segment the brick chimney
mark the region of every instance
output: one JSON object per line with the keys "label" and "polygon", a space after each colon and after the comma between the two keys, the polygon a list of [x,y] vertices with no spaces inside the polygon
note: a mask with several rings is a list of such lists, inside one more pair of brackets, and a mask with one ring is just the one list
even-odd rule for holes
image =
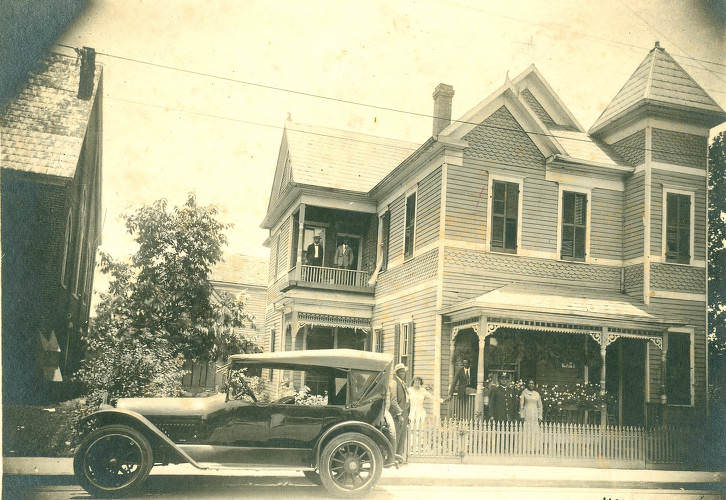
{"label": "brick chimney", "polygon": [[436,136],[451,123],[452,101],[454,94],[454,90],[452,86],[440,82],[436,87],[433,93],[434,106],[433,115],[433,136]]}
{"label": "brick chimney", "polygon": [[92,96],[94,84],[95,66],[95,49],[88,47],[84,47],[78,51],[80,53],[81,61],[79,85],[77,98],[85,100],[89,100]]}

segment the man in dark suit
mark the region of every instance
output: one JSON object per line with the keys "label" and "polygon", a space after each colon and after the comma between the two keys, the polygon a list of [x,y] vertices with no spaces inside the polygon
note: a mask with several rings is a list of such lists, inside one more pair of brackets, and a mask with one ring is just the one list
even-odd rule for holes
{"label": "man in dark suit", "polygon": [[491,381],[489,395],[489,418],[498,421],[502,421],[506,420],[505,395],[504,390],[497,382],[496,378]]}
{"label": "man in dark suit", "polygon": [[390,410],[395,422],[395,427],[397,440],[396,449],[396,454],[405,458],[405,447],[407,435],[407,427],[410,408],[408,389],[405,382],[406,366],[402,363],[398,363],[395,367],[390,388],[391,395]]}
{"label": "man in dark suit", "polygon": [[471,374],[470,363],[468,359],[464,359],[462,362],[462,366],[456,371],[451,383],[447,400],[452,399],[455,393],[457,395],[452,416],[459,417],[461,412],[463,412],[467,399],[467,388],[471,386]]}
{"label": "man in dark suit", "polygon": [[320,235],[314,235],[314,242],[310,244],[307,248],[306,256],[307,260],[307,265],[316,266],[322,266],[323,260],[323,247]]}

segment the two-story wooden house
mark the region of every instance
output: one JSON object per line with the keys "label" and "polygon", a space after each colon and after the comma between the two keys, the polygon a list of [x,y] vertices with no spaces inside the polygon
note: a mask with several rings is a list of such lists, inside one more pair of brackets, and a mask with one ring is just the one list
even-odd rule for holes
{"label": "two-story wooden house", "polygon": [[72,388],[68,383],[80,360],[80,336],[88,327],[96,252],[101,237],[102,149],[102,66],[95,63],[94,49],[82,48],[77,57],[52,53],[46,55],[37,62],[0,114],[0,158],[2,194],[2,322],[3,402],[42,402],[71,396]]}
{"label": "two-story wooden house", "polygon": [[[264,228],[269,228],[270,268],[266,322],[266,350],[288,350],[351,347],[391,352],[433,388],[435,398],[446,396],[456,366],[465,357],[472,362],[472,403],[481,407],[484,381],[494,375],[508,374],[540,384],[597,383],[618,401],[604,421],[628,425],[703,419],[706,402],[706,160],[709,129],[726,120],[726,114],[671,56],[656,44],[588,132],[580,124],[534,66],[501,86],[458,120],[451,122],[452,87],[442,84],[434,91],[433,136],[421,145],[288,122],[284,133]],[[449,406],[436,404],[431,410],[436,417],[445,415]]]}

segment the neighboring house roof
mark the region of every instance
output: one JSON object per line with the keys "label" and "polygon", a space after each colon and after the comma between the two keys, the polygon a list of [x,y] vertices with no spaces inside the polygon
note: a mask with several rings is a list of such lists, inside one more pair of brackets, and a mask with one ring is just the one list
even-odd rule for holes
{"label": "neighboring house roof", "polygon": [[284,129],[288,144],[289,163],[292,169],[289,181],[296,183],[366,193],[380,180],[413,152],[417,149],[418,144],[405,141],[379,137],[366,134],[330,128],[314,126],[288,121]]}
{"label": "neighboring house roof", "polygon": [[209,281],[214,281],[228,283],[232,283],[250,286],[261,286],[266,287],[268,278],[268,260],[265,258],[248,256],[237,254],[228,254],[223,257],[223,260],[218,263],[212,271]]}
{"label": "neighboring house roof", "polygon": [[608,105],[590,129],[590,133],[595,133],[609,123],[636,107],[647,102],[681,109],[688,108],[710,114],[714,114],[726,119],[726,113],[721,108],[672,57],[669,53],[656,42],[655,46],[641,63]]}
{"label": "neighboring house roof", "polygon": [[2,136],[0,143],[0,165],[5,169],[69,178],[74,176],[89,119],[94,103],[102,71],[101,65],[96,64],[93,92],[90,99],[86,100],[77,98],[81,66],[80,58],[52,53],[40,59],[17,94],[0,113],[0,132]]}
{"label": "neighboring house roof", "polygon": [[655,317],[638,305],[638,300],[625,294],[595,289],[562,285],[548,285],[538,284],[534,287],[526,282],[507,285],[455,306],[451,310],[458,310],[468,307],[477,307],[491,311],[545,312],[549,313],[594,318],[618,318],[628,320],[657,321]]}

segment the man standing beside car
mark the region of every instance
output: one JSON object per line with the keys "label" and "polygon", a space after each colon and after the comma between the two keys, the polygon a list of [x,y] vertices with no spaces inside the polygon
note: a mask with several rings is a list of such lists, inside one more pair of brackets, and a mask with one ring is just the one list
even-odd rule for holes
{"label": "man standing beside car", "polygon": [[403,363],[398,363],[395,367],[390,388],[391,398],[390,410],[395,420],[395,427],[397,440],[396,449],[396,454],[404,458],[407,435],[407,425],[410,408],[410,404],[407,387],[404,380],[407,369]]}

